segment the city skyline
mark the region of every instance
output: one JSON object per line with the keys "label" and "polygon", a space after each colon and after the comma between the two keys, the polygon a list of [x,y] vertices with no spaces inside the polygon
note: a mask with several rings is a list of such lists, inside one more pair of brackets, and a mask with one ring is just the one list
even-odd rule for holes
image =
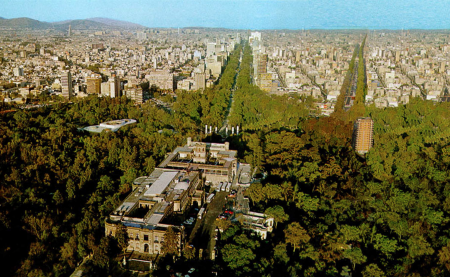
{"label": "city skyline", "polygon": [[450,3],[442,1],[398,1],[392,2],[384,0],[380,1],[337,1],[330,3],[326,1],[288,0],[279,0],[211,1],[207,0],[195,1],[136,1],[126,2],[114,0],[108,2],[81,0],[83,1],[60,2],[54,0],[36,1],[24,1],[16,0],[3,4],[2,17],[7,18],[27,17],[47,22],[55,22],[59,21],[97,17],[103,17],[132,22],[151,28],[164,27],[211,27],[237,29],[383,29],[450,29],[450,18],[446,16],[446,11],[450,10]]}

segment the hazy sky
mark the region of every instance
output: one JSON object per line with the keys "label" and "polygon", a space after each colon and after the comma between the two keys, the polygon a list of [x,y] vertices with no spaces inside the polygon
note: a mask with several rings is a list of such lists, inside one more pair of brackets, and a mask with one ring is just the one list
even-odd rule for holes
{"label": "hazy sky", "polygon": [[50,22],[72,19],[83,19],[91,17],[105,17],[133,22],[149,27],[188,27],[192,26],[233,28],[246,29],[287,29],[332,28],[409,29],[413,28],[430,29],[450,29],[450,0],[292,0],[140,0],[136,1],[100,0],[0,0],[0,16],[7,18],[24,17]]}

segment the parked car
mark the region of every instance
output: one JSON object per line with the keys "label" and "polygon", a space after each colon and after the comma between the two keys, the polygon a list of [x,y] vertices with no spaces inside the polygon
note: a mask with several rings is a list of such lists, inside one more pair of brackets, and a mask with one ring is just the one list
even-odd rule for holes
{"label": "parked car", "polygon": [[224,213],[226,214],[233,215],[234,213],[232,210],[228,209],[226,209]]}

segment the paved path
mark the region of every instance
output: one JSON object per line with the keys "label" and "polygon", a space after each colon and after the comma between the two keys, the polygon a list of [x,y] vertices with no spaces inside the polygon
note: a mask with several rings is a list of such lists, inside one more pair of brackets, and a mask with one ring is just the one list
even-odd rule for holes
{"label": "paved path", "polygon": [[[226,132],[226,127],[228,126],[228,122],[229,118],[232,113],[232,107],[234,102],[234,98],[233,98],[235,90],[236,90],[236,83],[240,70],[241,62],[243,53],[241,50],[238,66],[231,91],[229,102],[227,109],[227,113],[225,117],[224,121],[221,128],[219,129],[219,133],[222,134],[222,137],[226,137],[225,130]],[[228,130],[228,134],[230,134],[232,130]]]}
{"label": "paved path", "polygon": [[202,219],[198,219],[191,234],[189,239],[189,243],[193,244],[197,250],[201,248],[204,249],[202,256],[209,259],[211,251],[214,247],[214,242],[212,243],[210,242],[215,240],[214,239],[215,221],[219,214],[222,213],[223,207],[225,205],[228,192],[220,192],[216,192],[216,195],[211,203],[207,207],[205,215]]}

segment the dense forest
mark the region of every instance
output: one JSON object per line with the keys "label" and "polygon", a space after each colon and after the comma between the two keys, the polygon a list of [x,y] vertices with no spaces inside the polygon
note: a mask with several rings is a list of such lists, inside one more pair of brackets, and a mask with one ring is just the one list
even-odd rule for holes
{"label": "dense forest", "polygon": [[[92,266],[94,271],[107,270],[108,259],[113,258],[116,243],[109,238],[104,238],[104,219],[112,210],[130,191],[130,184],[136,177],[149,174],[166,153],[182,143],[187,135],[195,138],[198,131],[197,124],[190,118],[177,113],[172,114],[151,105],[145,105],[140,109],[124,98],[117,99],[90,97],[71,104],[61,104],[45,107],[35,110],[20,110],[2,115],[0,122],[0,177],[1,190],[0,205],[0,257],[5,275],[30,276],[66,276],[71,274],[75,265],[88,255],[92,254],[96,257]],[[100,134],[81,133],[77,128],[117,118],[137,118],[137,125],[125,127],[116,133],[109,132]]]}
{"label": "dense forest", "polygon": [[[230,223],[218,239],[218,256],[214,263],[196,258],[195,254],[185,250],[176,264],[217,271],[222,276],[448,276],[450,268],[450,235],[449,231],[450,199],[448,168],[450,164],[450,108],[448,103],[438,103],[412,98],[409,104],[395,108],[377,109],[373,106],[364,107],[364,115],[374,119],[374,146],[364,158],[356,155],[351,146],[353,125],[348,116],[315,117],[314,100],[293,95],[274,96],[264,93],[251,83],[251,52],[248,46],[239,46],[231,56],[222,78],[216,86],[203,92],[182,93],[173,99],[173,110],[160,109],[150,103],[137,107],[125,98],[90,98],[33,109],[0,114],[0,258],[3,276],[69,276],[77,265],[87,256],[94,257],[86,262],[87,276],[129,276],[113,258],[123,250],[123,241],[104,236],[104,219],[131,190],[130,183],[138,176],[149,174],[167,153],[183,143],[188,136],[200,141],[203,124],[220,125],[224,120],[232,87],[236,84],[230,124],[242,126],[241,134],[229,138],[230,148],[239,150],[239,161],[250,163],[268,173],[267,178],[250,186],[246,191],[252,210],[266,213],[274,217],[277,226],[265,241],[243,230],[239,223]],[[117,132],[94,134],[83,132],[78,128],[117,118],[135,118],[139,123],[124,127]],[[157,276],[171,276],[161,266]],[[363,57],[364,42],[358,50],[358,59]],[[238,60],[242,50],[243,58],[240,66]],[[165,262],[173,264],[172,257]]]}
{"label": "dense forest", "polygon": [[[284,128],[262,129],[257,125],[246,125],[239,141],[234,141],[244,160],[260,166],[269,173],[268,178],[261,183],[253,183],[246,192],[251,201],[253,209],[274,216],[277,226],[267,241],[259,240],[242,230],[239,224],[230,226],[222,235],[219,244],[220,254],[214,268],[227,273],[224,275],[254,276],[448,276],[450,268],[450,237],[447,230],[449,219],[448,167],[450,161],[448,147],[450,110],[447,103],[434,103],[415,98],[407,105],[396,108],[377,109],[373,106],[364,107],[363,101],[365,89],[363,52],[365,39],[360,48],[356,47],[358,58],[357,108],[347,114],[340,111],[328,118],[313,118],[303,117],[296,130],[284,122]],[[364,159],[356,155],[351,146],[353,125],[351,119],[356,116],[370,116],[374,121],[374,146]],[[249,115],[241,118],[257,117],[259,113],[254,109],[244,109]],[[259,105],[249,100],[243,100],[243,105]],[[274,109],[275,116],[280,115],[280,111]],[[268,96],[259,91],[261,98]]]}
{"label": "dense forest", "polygon": [[[253,183],[246,193],[253,205],[253,209],[273,215],[278,223],[276,230],[267,241],[260,241],[244,233],[237,227],[233,227],[222,236],[222,269],[240,276],[359,276],[448,276],[450,267],[450,237],[448,232],[449,212],[448,174],[447,169],[449,165],[448,136],[450,113],[448,104],[435,104],[415,98],[406,106],[381,110],[369,106],[365,114],[374,118],[375,130],[375,146],[364,159],[356,155],[351,147],[352,124],[341,121],[332,117],[307,120],[300,131],[275,130],[258,134],[248,146],[252,146],[248,151],[270,174],[264,183]],[[244,237],[254,242],[242,243]],[[240,237],[232,236],[228,233],[236,233]]]}

